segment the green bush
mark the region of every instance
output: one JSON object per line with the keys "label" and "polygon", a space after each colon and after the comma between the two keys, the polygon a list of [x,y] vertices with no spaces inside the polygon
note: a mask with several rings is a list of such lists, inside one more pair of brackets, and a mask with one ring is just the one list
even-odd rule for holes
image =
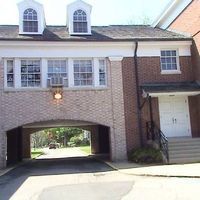
{"label": "green bush", "polygon": [[70,142],[75,144],[75,146],[80,146],[82,142],[82,138],[79,136],[75,136],[71,138],[70,137]]}
{"label": "green bush", "polygon": [[162,160],[162,155],[160,151],[160,150],[149,147],[147,147],[143,148],[133,149],[130,153],[129,151],[128,157],[130,161],[137,163],[160,163],[164,160]]}
{"label": "green bush", "polygon": [[84,139],[82,135],[78,135],[80,136],[75,136],[70,138],[70,142],[68,142],[68,145],[71,146],[88,146],[90,144],[89,140],[85,139]]}
{"label": "green bush", "polygon": [[75,147],[77,145],[73,142],[69,142],[66,144],[70,147]]}

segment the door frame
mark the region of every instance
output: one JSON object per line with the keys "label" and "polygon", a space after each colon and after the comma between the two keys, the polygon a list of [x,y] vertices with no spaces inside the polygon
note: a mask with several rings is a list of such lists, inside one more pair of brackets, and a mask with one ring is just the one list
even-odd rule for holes
{"label": "door frame", "polygon": [[[185,137],[192,137],[191,125],[190,112],[189,107],[189,103],[188,96],[184,95],[161,95],[163,96],[158,96],[159,112],[159,119],[161,119],[160,115],[161,117],[160,106],[160,101],[165,98],[169,98],[168,99],[171,97],[177,98],[180,97],[184,98],[185,101],[186,99],[186,115],[188,116],[187,119],[188,132],[189,130],[188,136],[182,136]],[[162,132],[161,126],[162,128],[161,124],[161,120],[160,121],[160,128]],[[173,136],[176,137],[182,137],[180,136]]]}

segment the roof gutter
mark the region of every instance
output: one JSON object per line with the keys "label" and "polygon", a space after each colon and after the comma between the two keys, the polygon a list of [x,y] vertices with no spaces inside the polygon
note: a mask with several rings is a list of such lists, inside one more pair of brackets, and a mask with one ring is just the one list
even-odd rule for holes
{"label": "roof gutter", "polygon": [[138,47],[138,42],[136,39],[135,43],[134,58],[135,75],[136,92],[137,98],[136,97],[137,105],[137,114],[138,126],[140,141],[140,146],[143,147],[143,140],[142,123],[141,109],[140,92],[139,82],[138,65],[138,59],[137,55]]}

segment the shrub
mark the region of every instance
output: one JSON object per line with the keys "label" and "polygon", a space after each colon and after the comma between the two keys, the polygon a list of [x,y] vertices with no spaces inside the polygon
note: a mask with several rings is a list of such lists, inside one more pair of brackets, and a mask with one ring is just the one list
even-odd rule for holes
{"label": "shrub", "polygon": [[130,153],[129,151],[128,157],[130,161],[137,163],[161,163],[163,161],[161,152],[160,151],[160,150],[152,148],[153,147],[147,147],[143,148],[133,149]]}
{"label": "shrub", "polygon": [[69,147],[75,147],[77,145],[73,142],[69,142],[67,143]]}
{"label": "shrub", "polygon": [[78,135],[80,136],[75,136],[70,138],[70,142],[68,142],[68,145],[70,146],[74,145],[72,146],[88,146],[90,144],[89,140],[85,139],[84,139],[82,135]]}
{"label": "shrub", "polygon": [[82,142],[81,137],[77,136],[73,136],[75,137],[70,138],[70,142],[75,144],[75,146],[80,146]]}

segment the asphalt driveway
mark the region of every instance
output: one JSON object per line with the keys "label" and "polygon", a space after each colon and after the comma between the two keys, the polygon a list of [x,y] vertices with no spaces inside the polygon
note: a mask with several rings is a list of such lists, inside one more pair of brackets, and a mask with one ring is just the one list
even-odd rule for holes
{"label": "asphalt driveway", "polygon": [[[132,182],[124,180],[124,181],[119,178],[118,182],[114,183],[111,182],[113,174],[118,173],[102,162],[96,160],[96,159],[85,157],[87,158],[79,158],[57,159],[34,160],[16,168],[4,175],[0,177],[0,200],[6,200],[11,199],[20,200],[39,199],[44,200],[49,199],[53,200],[66,199],[77,199],[75,200],[84,199],[114,199],[118,199],[128,192],[132,187]],[[97,179],[105,178],[105,175],[107,180],[101,181],[96,182]],[[115,193],[111,191],[119,191]]]}
{"label": "asphalt driveway", "polygon": [[149,177],[128,175],[114,170],[105,164],[90,157],[83,158],[53,159],[37,160],[24,164],[0,177],[0,200],[75,200],[142,200],[146,199],[151,200],[194,200],[199,199],[200,193],[200,179],[188,178]]}

